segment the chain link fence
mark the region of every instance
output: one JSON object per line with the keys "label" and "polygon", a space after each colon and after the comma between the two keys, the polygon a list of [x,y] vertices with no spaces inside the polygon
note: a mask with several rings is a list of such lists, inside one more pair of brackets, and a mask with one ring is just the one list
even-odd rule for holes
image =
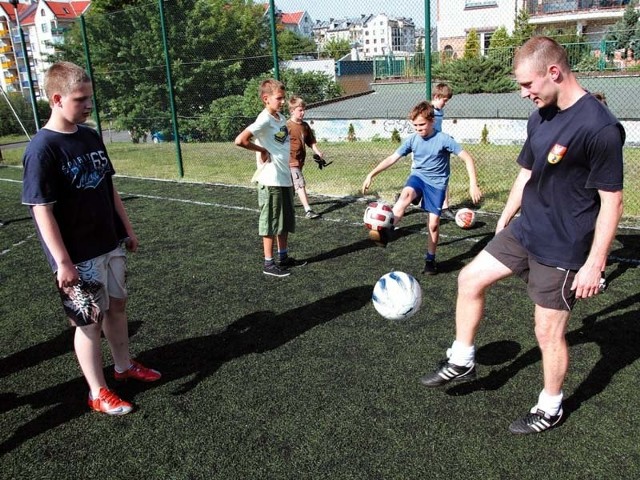
{"label": "chain link fence", "polygon": [[[527,9],[511,11],[501,26],[498,1],[453,0],[437,3],[428,19],[421,1],[407,0],[389,4],[389,12],[363,12],[366,6],[335,3],[336,16],[324,18],[297,16],[275,6],[276,15],[271,17],[269,5],[238,0],[189,0],[118,2],[95,0],[89,13],[65,34],[65,43],[58,46],[57,57],[87,66],[95,82],[98,123],[120,174],[248,185],[254,168],[253,156],[233,145],[233,138],[254,119],[262,107],[256,90],[261,79],[275,75],[285,82],[288,93],[302,96],[309,104],[305,119],[312,125],[324,155],[334,163],[320,172],[310,161],[305,168],[310,193],[357,196],[366,172],[397,148],[398,141],[413,132],[406,116],[413,105],[428,98],[436,82],[450,84],[455,94],[445,108],[443,130],[456,138],[475,157],[485,198],[482,209],[500,212],[518,168],[515,161],[526,134],[526,118],[535,108],[529,100],[521,98],[510,73],[514,48],[536,32],[556,37],[565,47],[585,89],[605,94],[608,105],[624,125],[628,136],[625,148],[625,222],[636,226],[640,217],[640,195],[637,180],[640,163],[640,63],[635,62],[631,46],[620,47],[622,15],[613,23],[586,28],[578,20],[558,26],[548,21],[552,14],[578,15],[584,9],[625,13],[629,2],[525,2]],[[376,179],[375,194],[390,200],[401,189],[410,167],[407,160]],[[469,203],[465,164],[452,157],[451,195],[454,207]],[[113,12],[106,7],[117,4],[123,7]]]}

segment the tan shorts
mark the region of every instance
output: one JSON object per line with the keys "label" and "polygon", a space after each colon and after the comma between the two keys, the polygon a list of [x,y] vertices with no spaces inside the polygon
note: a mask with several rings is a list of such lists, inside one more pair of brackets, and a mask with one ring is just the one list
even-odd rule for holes
{"label": "tan shorts", "polygon": [[296,191],[300,189],[305,188],[306,184],[304,177],[302,173],[302,169],[299,167],[290,167],[293,183],[294,188]]}
{"label": "tan shorts", "polygon": [[125,283],[126,275],[126,256],[124,246],[119,246],[111,252],[75,265],[80,277],[80,284],[73,287],[58,288],[64,310],[73,326],[84,326],[102,321],[105,312],[109,310],[109,297],[123,299],[127,297],[127,291]]}
{"label": "tan shorts", "polygon": [[570,289],[577,271],[560,268],[541,264],[529,254],[514,236],[508,226],[494,237],[486,246],[485,250],[526,282],[528,296],[535,304],[545,308],[570,311],[576,302],[575,291]]}

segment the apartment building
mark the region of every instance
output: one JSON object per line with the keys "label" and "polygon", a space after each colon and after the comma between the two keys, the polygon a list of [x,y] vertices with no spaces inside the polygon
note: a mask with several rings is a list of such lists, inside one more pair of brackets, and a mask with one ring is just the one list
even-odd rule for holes
{"label": "apartment building", "polygon": [[[0,77],[0,85],[7,92],[27,92],[29,88],[26,59],[28,56],[30,69],[36,97],[45,98],[42,87],[44,73],[50,65],[47,57],[55,53],[56,46],[63,42],[63,33],[90,7],[90,0],[80,1],[40,0],[33,2],[24,1],[17,5],[18,17],[17,19],[14,6],[6,0],[0,0],[0,63],[2,70]],[[18,27],[18,19],[23,31],[26,50],[25,57]]]}
{"label": "apartment building", "polygon": [[352,46],[353,50],[352,58],[367,59],[383,55],[393,55],[400,56],[415,53],[416,39],[415,25],[412,19],[390,17],[385,14],[363,15],[355,18],[333,19],[326,21],[318,21],[313,28],[314,39],[321,50],[327,41],[347,40]]}
{"label": "apartment building", "polygon": [[516,14],[523,9],[529,13],[529,23],[536,27],[537,32],[549,30],[581,34],[590,42],[596,45],[602,40],[608,28],[621,19],[630,0],[436,0],[436,16],[438,43],[439,49],[454,57],[462,56],[467,33],[473,28],[479,33],[481,48],[483,53],[488,49],[492,33],[503,25],[512,34]]}

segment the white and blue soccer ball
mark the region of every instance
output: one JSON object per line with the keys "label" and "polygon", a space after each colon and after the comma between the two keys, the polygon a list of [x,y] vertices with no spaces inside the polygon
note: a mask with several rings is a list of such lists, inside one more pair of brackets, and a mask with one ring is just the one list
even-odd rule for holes
{"label": "white and blue soccer ball", "polygon": [[422,291],[419,283],[414,277],[406,273],[399,271],[393,271],[382,276],[376,283],[373,290],[372,301],[375,308],[378,313],[385,318],[391,320],[402,320],[407,319],[414,315],[420,308],[422,299]]}

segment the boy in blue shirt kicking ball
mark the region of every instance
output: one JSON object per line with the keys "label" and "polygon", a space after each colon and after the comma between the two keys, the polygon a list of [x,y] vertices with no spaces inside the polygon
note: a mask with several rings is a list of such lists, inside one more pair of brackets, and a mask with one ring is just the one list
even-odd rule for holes
{"label": "boy in blue shirt kicking ball", "polygon": [[[415,201],[420,202],[421,208],[428,212],[427,231],[427,249],[423,273],[433,275],[437,273],[437,266],[435,260],[437,246],[439,238],[439,223],[450,175],[450,154],[452,153],[464,160],[469,178],[469,194],[475,205],[481,200],[482,194],[478,186],[474,160],[450,135],[434,130],[435,115],[433,105],[424,101],[415,106],[408,115],[416,132],[408,137],[394,153],[383,160],[368,174],[363,183],[362,191],[365,195],[376,175],[392,166],[401,158],[411,153],[413,157],[410,174],[400,195],[393,208],[394,226],[401,220],[408,205]],[[377,231],[371,230],[369,235],[372,240],[385,247],[388,242],[391,232],[387,230]]]}

